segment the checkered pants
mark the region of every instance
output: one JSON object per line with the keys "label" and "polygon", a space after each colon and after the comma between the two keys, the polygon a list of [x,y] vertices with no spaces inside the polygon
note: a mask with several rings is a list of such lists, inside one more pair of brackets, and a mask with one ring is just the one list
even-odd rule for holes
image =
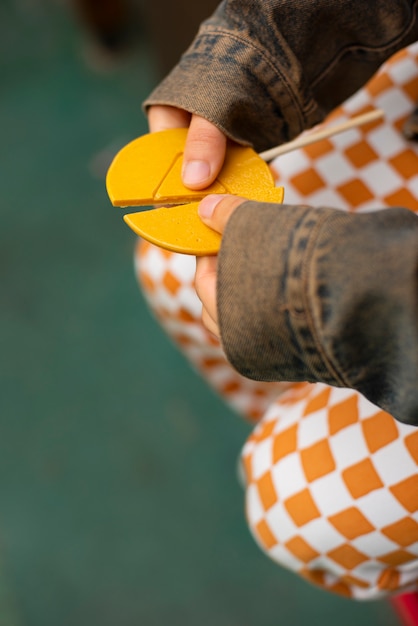
{"label": "checkered pants", "polygon": [[[195,264],[194,258],[167,252],[141,241],[135,250],[136,271],[148,303],[163,327],[209,384],[238,412],[256,424],[244,446],[241,457],[246,489],[246,513],[249,526],[257,542],[270,558],[317,585],[339,594],[360,599],[373,599],[391,592],[418,589],[418,429],[401,424],[354,391],[317,384],[260,383],[243,378],[229,365],[218,342],[203,327],[200,320],[201,306],[193,287]],[[418,46],[414,45],[391,60],[367,86],[331,115],[333,123],[375,107],[384,108],[385,120],[323,141],[279,158],[271,165],[279,183],[284,186],[286,203],[334,206],[341,209],[361,211],[400,205],[418,212],[418,147],[402,137],[401,128],[418,101]]]}

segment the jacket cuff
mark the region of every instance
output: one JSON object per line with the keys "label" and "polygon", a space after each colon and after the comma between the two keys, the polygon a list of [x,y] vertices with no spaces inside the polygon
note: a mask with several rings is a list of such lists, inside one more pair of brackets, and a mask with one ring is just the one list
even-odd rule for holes
{"label": "jacket cuff", "polygon": [[418,342],[416,317],[418,285],[418,220],[412,212],[405,209],[388,209],[367,214],[351,214],[333,209],[246,202],[231,216],[222,240],[218,272],[218,316],[223,346],[228,360],[244,376],[257,380],[323,382],[334,386],[356,389],[372,402],[403,422],[418,425],[418,388],[416,382],[418,367]]}
{"label": "jacket cuff", "polygon": [[167,105],[180,108],[203,117],[217,126],[225,135],[241,144],[250,145],[258,152],[290,140],[299,134],[306,128],[319,122],[323,116],[314,108],[308,112],[299,101],[294,87],[286,74],[258,44],[238,33],[221,28],[203,26],[200,33],[178,64],[151,94],[144,104],[145,109],[152,105]]}
{"label": "jacket cuff", "polygon": [[[229,361],[240,373],[249,378],[268,381],[316,381],[320,379],[334,385],[339,374],[328,372],[324,367],[312,325],[310,305],[306,292],[308,264],[310,249],[318,231],[333,209],[322,209],[314,210],[308,207],[247,202],[239,207],[229,221],[223,237],[220,254],[218,274],[218,314],[223,345]],[[251,229],[251,239],[247,236]]]}

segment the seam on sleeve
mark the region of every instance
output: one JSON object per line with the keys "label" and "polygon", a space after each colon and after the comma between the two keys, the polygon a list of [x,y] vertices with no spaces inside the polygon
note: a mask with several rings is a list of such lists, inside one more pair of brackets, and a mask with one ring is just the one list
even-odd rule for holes
{"label": "seam on sleeve", "polygon": [[316,78],[311,83],[311,88],[315,89],[320,82],[329,74],[333,71],[336,66],[340,63],[342,58],[348,54],[358,52],[384,53],[389,51],[392,47],[395,50],[399,49],[400,42],[408,36],[416,24],[416,10],[418,3],[418,1],[416,0],[411,8],[412,18],[410,22],[404,30],[396,36],[389,42],[380,46],[371,46],[359,45],[361,44],[347,46],[338,51],[338,52],[332,60]]}
{"label": "seam on sleeve", "polygon": [[334,217],[334,213],[326,212],[317,222],[309,237],[307,248],[302,265],[302,290],[305,306],[306,320],[318,352],[325,366],[336,382],[345,387],[351,386],[340,370],[332,354],[328,354],[321,340],[321,333],[316,325],[313,313],[313,306],[309,292],[309,288],[315,279],[313,272],[313,253],[318,240],[319,235],[326,222],[330,220]]}

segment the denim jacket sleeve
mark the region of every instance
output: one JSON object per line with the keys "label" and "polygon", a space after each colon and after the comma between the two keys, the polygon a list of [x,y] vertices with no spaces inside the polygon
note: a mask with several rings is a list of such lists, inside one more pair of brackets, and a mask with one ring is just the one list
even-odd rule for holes
{"label": "denim jacket sleeve", "polygon": [[416,17],[417,0],[290,0],[224,0],[212,17],[203,23],[196,38],[177,65],[145,102],[145,107],[154,104],[173,105],[204,117],[215,124],[228,136],[242,143],[250,144],[259,151],[292,139],[306,129],[321,121],[326,114],[362,86],[389,56],[418,38],[418,27]]}
{"label": "denim jacket sleeve", "polygon": [[355,389],[402,422],[418,425],[418,219],[412,212],[402,208],[388,209],[371,213],[351,214],[333,209],[256,203],[249,200],[234,213],[223,236],[218,268],[218,313],[223,346],[232,365],[245,377],[267,381],[310,381]]}

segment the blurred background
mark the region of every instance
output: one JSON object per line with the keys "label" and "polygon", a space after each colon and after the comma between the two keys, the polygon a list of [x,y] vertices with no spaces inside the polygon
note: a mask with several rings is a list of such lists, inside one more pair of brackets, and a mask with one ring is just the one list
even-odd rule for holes
{"label": "blurred background", "polygon": [[135,282],[132,260],[135,237],[108,201],[103,180],[112,155],[128,141],[147,131],[140,104],[190,41],[199,21],[213,11],[215,0],[125,0],[0,0],[0,128],[1,278],[0,371],[0,626],[214,626],[302,626],[325,625],[388,626],[398,623],[388,602],[357,604],[321,592],[274,565],[258,550],[247,529],[243,513],[243,494],[236,480],[236,459],[250,429],[210,392],[171,345],[149,313]]}

